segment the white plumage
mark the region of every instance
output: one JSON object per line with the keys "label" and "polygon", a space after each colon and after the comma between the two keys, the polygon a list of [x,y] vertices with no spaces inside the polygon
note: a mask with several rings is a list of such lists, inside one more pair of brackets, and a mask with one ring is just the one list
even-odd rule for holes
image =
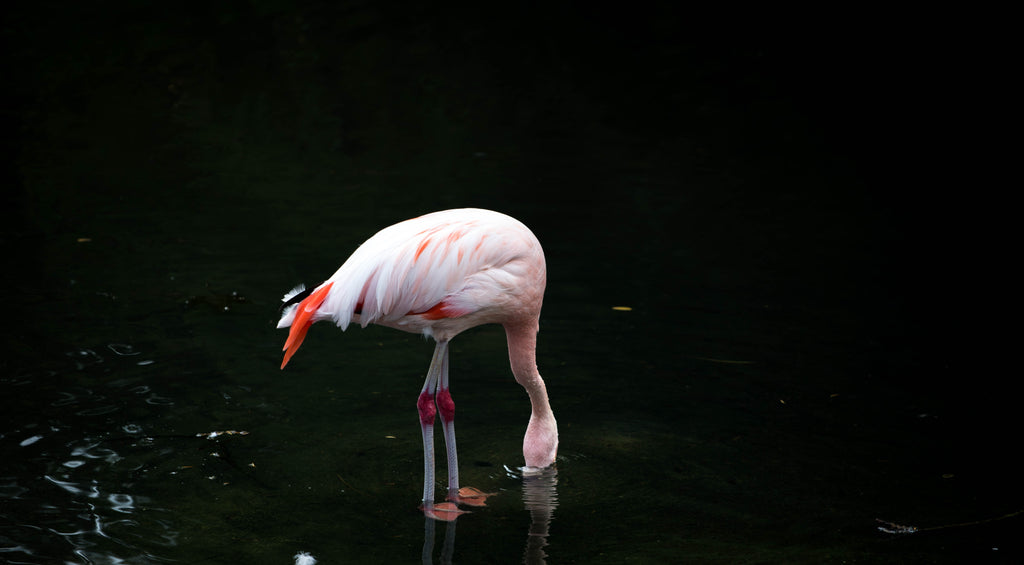
{"label": "white plumage", "polygon": [[[372,323],[432,336],[441,330],[445,340],[470,327],[495,321],[490,310],[506,304],[525,287],[539,283],[542,292],[546,277],[541,246],[534,235],[519,221],[501,213],[479,209],[455,209],[423,215],[385,228],[363,243],[331,277],[316,287],[313,292],[329,284],[330,290],[312,318],[314,322],[330,319],[344,330],[354,321],[364,327]],[[289,327],[295,317],[298,304],[285,309],[277,328]],[[443,303],[445,317],[436,319],[421,314]],[[540,271],[527,265],[539,257]],[[302,290],[295,289],[285,297],[286,301]]]}

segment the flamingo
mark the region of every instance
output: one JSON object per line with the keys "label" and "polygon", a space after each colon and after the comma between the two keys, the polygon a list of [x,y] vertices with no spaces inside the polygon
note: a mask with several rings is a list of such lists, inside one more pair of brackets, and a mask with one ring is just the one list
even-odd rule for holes
{"label": "flamingo", "polygon": [[[536,338],[546,278],[544,253],[536,236],[520,221],[495,211],[465,208],[435,212],[388,226],[363,243],[328,280],[309,290],[300,285],[285,296],[278,328],[290,327],[281,368],[289,363],[313,322],[331,320],[344,330],[353,322],[365,327],[371,323],[431,337],[437,342],[417,403],[424,452],[424,483],[421,509],[428,518],[450,521],[462,513],[457,504],[481,506],[486,494],[466,486],[460,492],[454,420],[454,405],[449,391],[448,344],[457,334],[481,324],[498,323],[505,328],[512,374],[529,396],[532,411],[522,445],[526,469],[542,469],[554,464],[558,443],[557,426],[536,361]],[[439,414],[447,451],[448,477],[447,502],[435,504],[433,429]]]}

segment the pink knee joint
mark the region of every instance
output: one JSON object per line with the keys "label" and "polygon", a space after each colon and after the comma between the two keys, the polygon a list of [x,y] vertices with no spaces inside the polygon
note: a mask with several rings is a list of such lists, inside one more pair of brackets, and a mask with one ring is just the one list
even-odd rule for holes
{"label": "pink knee joint", "polygon": [[420,418],[422,424],[426,426],[433,425],[435,418],[436,410],[433,396],[426,392],[423,392],[419,397],[417,403],[417,408]]}
{"label": "pink knee joint", "polygon": [[448,390],[441,390],[437,396],[437,406],[440,412],[442,421],[446,423],[453,421],[455,409],[454,403]]}

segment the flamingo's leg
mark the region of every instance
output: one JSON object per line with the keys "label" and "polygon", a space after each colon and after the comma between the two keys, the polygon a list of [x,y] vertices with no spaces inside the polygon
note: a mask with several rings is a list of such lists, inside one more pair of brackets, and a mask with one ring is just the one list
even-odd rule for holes
{"label": "flamingo's leg", "polygon": [[458,461],[454,423],[454,403],[449,392],[448,357],[448,352],[446,347],[441,361],[439,379],[437,385],[436,403],[439,412],[446,445],[448,470],[448,500],[458,501],[459,481]]}
{"label": "flamingo's leg", "polygon": [[[439,341],[435,349],[431,364],[417,403],[424,446],[424,485],[422,510],[428,518],[450,522],[466,511],[458,509],[455,502],[472,506],[484,506],[487,497],[494,493],[484,493],[472,487],[459,488],[459,477],[457,451],[454,427],[454,406],[449,389],[448,362],[448,341]],[[448,465],[448,485],[447,502],[434,504],[434,495],[435,465],[433,441],[433,424],[439,411],[446,445]]]}
{"label": "flamingo's leg", "polygon": [[439,341],[436,345],[432,360],[417,402],[417,406],[420,422],[423,441],[424,461],[424,472],[423,503],[425,507],[433,505],[434,499],[434,480],[435,474],[433,436],[433,428],[436,415],[435,394],[442,361],[447,347],[447,342]]}
{"label": "flamingo's leg", "polygon": [[496,493],[485,493],[473,487],[459,487],[459,471],[454,424],[454,403],[451,397],[449,388],[448,359],[448,352],[446,348],[439,368],[441,369],[437,386],[436,403],[442,424],[447,451],[448,467],[448,487],[447,500],[460,504],[472,506],[485,506],[487,498]]}
{"label": "flamingo's leg", "polygon": [[[427,517],[438,520],[451,521],[464,511],[460,510],[453,504],[447,502],[434,505],[434,491],[435,469],[433,439],[433,427],[436,414],[436,395],[441,374],[446,373],[447,355],[447,341],[438,341],[427,376],[417,402],[423,440],[424,458],[424,480],[422,510]],[[454,443],[447,444],[454,447]]]}

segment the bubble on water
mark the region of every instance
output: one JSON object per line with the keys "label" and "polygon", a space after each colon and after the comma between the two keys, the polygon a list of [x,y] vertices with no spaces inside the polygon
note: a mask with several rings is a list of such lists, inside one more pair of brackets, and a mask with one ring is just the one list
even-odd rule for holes
{"label": "bubble on water", "polygon": [[83,493],[83,489],[79,488],[77,484],[69,481],[62,481],[48,475],[44,475],[44,479],[56,485],[66,491],[72,494],[79,494]]}
{"label": "bubble on water", "polygon": [[103,362],[103,358],[91,349],[85,348],[84,348],[73,351],[66,352],[66,356],[74,362],[78,370],[82,370],[86,367],[94,364]]}
{"label": "bubble on water", "polygon": [[118,493],[108,495],[107,499],[111,504],[113,510],[124,513],[131,513],[134,509],[134,499],[131,495]]}
{"label": "bubble on water", "polygon": [[70,454],[74,457],[84,457],[88,459],[101,459],[106,462],[112,464],[121,460],[121,456],[115,451],[109,448],[97,447],[101,444],[98,442],[83,446],[75,447]]}
{"label": "bubble on water", "polygon": [[131,356],[140,354],[140,352],[135,350],[134,347],[128,344],[112,343],[107,345],[108,349],[109,349],[116,354],[122,356]]}
{"label": "bubble on water", "polygon": [[145,403],[153,405],[173,405],[174,403],[172,399],[154,394],[152,394],[146,398]]}

